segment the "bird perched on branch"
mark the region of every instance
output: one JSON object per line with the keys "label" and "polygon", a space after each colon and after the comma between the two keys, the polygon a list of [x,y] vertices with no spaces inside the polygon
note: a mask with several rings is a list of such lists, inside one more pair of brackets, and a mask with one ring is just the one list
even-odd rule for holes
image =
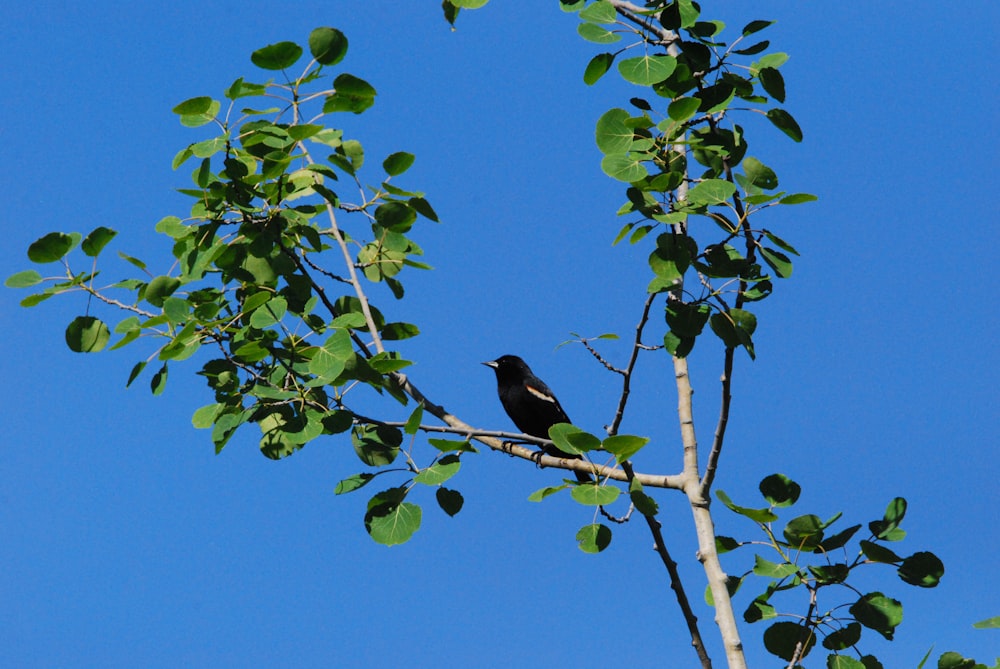
{"label": "bird perched on branch", "polygon": [[[549,439],[548,431],[551,426],[560,423],[571,423],[551,389],[533,373],[527,364],[519,357],[512,355],[503,355],[495,360],[481,363],[494,369],[497,379],[499,397],[506,412],[521,432],[538,438]],[[572,459],[581,459],[579,455],[566,453],[551,445],[542,448],[545,453],[556,457]],[[587,473],[575,471],[575,476],[580,482],[589,483],[593,481]]]}

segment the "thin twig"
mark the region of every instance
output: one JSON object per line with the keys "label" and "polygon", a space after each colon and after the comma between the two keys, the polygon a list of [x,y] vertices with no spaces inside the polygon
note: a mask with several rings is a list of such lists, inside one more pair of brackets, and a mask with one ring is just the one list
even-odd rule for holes
{"label": "thin twig", "polygon": [[630,393],[630,383],[639,352],[643,347],[641,341],[643,331],[648,319],[651,306],[656,297],[655,293],[648,295],[644,305],[641,317],[636,327],[636,333],[629,361],[623,373],[622,390],[614,418],[608,430],[609,435],[616,435],[623,419],[625,410]]}

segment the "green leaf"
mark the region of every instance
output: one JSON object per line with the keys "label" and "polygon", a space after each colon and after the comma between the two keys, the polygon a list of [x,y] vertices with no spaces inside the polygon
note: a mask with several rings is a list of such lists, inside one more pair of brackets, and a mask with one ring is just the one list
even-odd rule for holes
{"label": "green leaf", "polygon": [[79,242],[80,237],[79,233],[72,233],[68,234],[56,232],[52,232],[40,238],[29,245],[27,252],[29,260],[36,263],[42,264],[59,261]]}
{"label": "green leaf", "polygon": [[850,569],[845,563],[836,563],[834,564],[815,566],[809,565],[808,568],[810,572],[816,579],[818,583],[826,585],[832,584],[843,583],[849,575]]}
{"label": "green leaf", "polygon": [[990,618],[979,621],[973,624],[973,628],[978,629],[1000,629],[1000,616],[996,616]]}
{"label": "green leaf", "polygon": [[614,486],[602,486],[595,483],[584,484],[574,486],[570,492],[573,499],[579,503],[586,506],[605,506],[611,504],[619,497],[621,490]]}
{"label": "green leaf", "polygon": [[751,602],[743,615],[744,620],[749,623],[757,622],[761,620],[772,619],[778,616],[774,607],[767,602],[766,598],[759,597]]}
{"label": "green leaf", "polygon": [[595,135],[597,145],[600,151],[605,154],[621,154],[627,152],[633,143],[634,132],[626,123],[630,118],[629,112],[620,108],[613,108],[604,113],[597,121]]}
{"label": "green leaf", "polygon": [[768,230],[763,230],[764,234],[770,241],[784,250],[795,255],[799,255],[796,249],[779,237]]}
{"label": "green leaf", "polygon": [[706,179],[690,190],[687,195],[687,202],[694,204],[703,204],[710,205],[721,204],[729,200],[736,192],[736,186],[727,180],[719,179]]}
{"label": "green leaf", "polygon": [[584,39],[590,42],[600,44],[608,44],[617,42],[621,40],[621,35],[594,23],[582,23],[577,26],[578,34]]}
{"label": "green leaf", "polygon": [[667,111],[669,117],[674,121],[681,123],[693,117],[698,110],[701,103],[699,99],[691,97],[682,97],[674,100],[669,104]]}
{"label": "green leaf", "polygon": [[655,500],[640,489],[630,490],[630,500],[637,510],[645,516],[651,517],[657,515],[659,511],[659,507]]}
{"label": "green leaf", "polygon": [[807,514],[790,520],[786,525],[783,531],[784,538],[794,548],[805,551],[810,551],[819,546],[823,539],[822,520],[813,514]]}
{"label": "green leaf", "polygon": [[717,553],[721,554],[732,551],[740,547],[742,544],[734,538],[720,535],[716,535],[715,541]]}
{"label": "green leaf", "polygon": [[586,525],[579,530],[576,535],[578,546],[583,552],[592,554],[600,552],[607,548],[611,541],[612,535],[610,528],[602,524]]}
{"label": "green leaf", "polygon": [[759,20],[755,20],[748,23],[742,30],[742,35],[746,36],[760,31],[775,23],[773,21]]}
{"label": "green leaf", "polygon": [[859,599],[850,607],[849,611],[859,623],[878,632],[888,640],[892,640],[895,628],[902,622],[902,606],[899,601],[886,596],[880,592],[873,592],[865,595]]}
{"label": "green leaf", "polygon": [[[172,111],[180,116],[180,124],[190,127],[198,127],[212,121],[216,116],[221,107],[221,103],[218,101],[206,96],[200,96],[185,101],[174,107]],[[177,161],[175,157],[175,168]]]}
{"label": "green leaf", "polygon": [[71,351],[87,353],[100,351],[106,346],[110,338],[110,330],[104,322],[92,316],[78,316],[71,321],[65,332],[65,340]]}
{"label": "green leaf", "polygon": [[901,562],[903,559],[890,549],[870,541],[863,540],[859,542],[862,553],[871,561],[880,563],[893,564]]}
{"label": "green leaf", "polygon": [[765,630],[763,637],[765,647],[770,653],[779,657],[784,660],[789,661],[794,657],[801,643],[804,647],[799,653],[800,658],[805,657],[815,644],[816,638],[809,628],[793,622],[781,621],[773,624]]}
{"label": "green leaf", "polygon": [[986,665],[978,663],[973,659],[965,658],[961,653],[950,651],[942,654],[938,660],[937,669],[997,669],[1000,663],[995,664],[993,668],[986,667]]}
{"label": "green leaf", "polygon": [[539,502],[549,496],[559,492],[569,487],[569,484],[563,484],[559,486],[550,486],[542,488],[530,494],[527,500],[533,502]]}
{"label": "green leaf", "polygon": [[423,402],[419,402],[407,420],[404,427],[404,433],[411,436],[417,433],[423,417],[424,410],[424,406]]}
{"label": "green leaf", "polygon": [[[376,90],[367,82],[346,72],[337,76],[334,82],[335,92],[326,98],[323,109],[324,113],[347,111],[358,114],[373,106]],[[355,168],[361,166],[356,164]]]}
{"label": "green leaf", "polygon": [[346,494],[362,487],[375,478],[375,474],[365,473],[359,473],[342,480],[336,484],[335,491],[336,495]]}
{"label": "green leaf", "polygon": [[818,199],[817,196],[806,193],[798,193],[786,196],[780,199],[778,203],[785,205],[792,205],[815,201]]}
{"label": "green leaf", "polygon": [[397,152],[388,156],[383,162],[383,167],[386,173],[390,176],[396,176],[405,172],[411,167],[414,162],[415,158],[413,154],[405,152]]}
{"label": "green leaf", "polygon": [[617,13],[613,5],[607,0],[597,0],[586,6],[580,13],[579,17],[582,21],[601,24],[614,24],[617,20]]}
{"label": "green leaf", "polygon": [[225,404],[213,403],[199,408],[194,413],[192,417],[192,425],[198,429],[206,429],[212,427],[221,411],[225,408]]}
{"label": "green leaf", "polygon": [[478,452],[476,448],[467,440],[455,440],[432,438],[428,438],[428,444],[440,451],[445,452]]}
{"label": "green leaf", "polygon": [[907,503],[905,499],[900,497],[895,497],[889,504],[881,521],[874,521],[869,524],[869,529],[876,538],[888,540],[892,541],[897,539],[893,536],[893,532],[898,528],[905,515],[907,507]]}
{"label": "green leaf", "polygon": [[614,54],[608,53],[601,53],[594,56],[588,63],[585,69],[583,79],[586,85],[592,85],[598,81],[610,68],[614,60]]}
{"label": "green leaf", "polygon": [[22,288],[32,286],[42,282],[42,276],[35,270],[28,270],[16,273],[7,278],[4,285],[11,288]]}
{"label": "green leaf", "polygon": [[420,332],[418,327],[412,324],[400,322],[394,322],[392,323],[386,323],[381,329],[382,338],[385,340],[401,340],[417,336]]}
{"label": "green leaf", "polygon": [[761,523],[773,522],[778,520],[778,516],[767,509],[754,509],[738,506],[733,503],[726,493],[721,490],[716,490],[716,497],[728,508],[734,512]]}
{"label": "green leaf", "polygon": [[796,142],[801,142],[803,138],[802,131],[793,117],[785,110],[778,108],[770,109],[766,114],[767,118],[777,127]]}
{"label": "green leaf", "polygon": [[856,622],[851,622],[845,626],[827,635],[822,642],[823,647],[832,650],[845,650],[852,647],[857,644],[861,637],[862,629],[860,624]]}
{"label": "green leaf", "polygon": [[276,296],[269,300],[263,305],[255,310],[251,316],[250,321],[251,326],[258,329],[264,329],[280,322],[287,312],[287,301],[284,297]]}
{"label": "green leaf", "polygon": [[832,536],[825,538],[814,551],[816,553],[826,553],[841,548],[847,544],[847,543],[862,526],[859,524],[850,527]]}
{"label": "green leaf", "polygon": [[644,55],[623,60],[618,63],[618,71],[624,79],[631,83],[643,86],[649,86],[667,79],[673,72],[678,62],[673,57],[665,55]]}
{"label": "green leaf", "polygon": [[938,557],[930,552],[918,552],[904,559],[897,572],[901,580],[911,585],[928,588],[936,587],[944,573],[944,565]]}
{"label": "green leaf", "polygon": [[158,276],[149,282],[145,288],[144,299],[155,307],[162,307],[165,299],[171,295],[180,285],[180,280],[176,278],[167,276]]}
{"label": "green leaf", "polygon": [[767,560],[758,555],[755,555],[755,565],[753,568],[753,573],[759,576],[775,579],[782,579],[797,573],[798,569],[794,564],[788,563],[775,563]]}
{"label": "green leaf", "polygon": [[81,248],[86,255],[92,257],[96,257],[100,252],[111,240],[117,233],[115,230],[103,226],[99,226],[86,236],[81,245]]}
{"label": "green leaf", "polygon": [[787,278],[791,276],[793,269],[793,265],[790,259],[782,252],[762,246],[760,246],[761,255],[765,261],[774,271],[779,278]]}
{"label": "green leaf", "polygon": [[460,511],[464,504],[464,498],[460,492],[443,487],[439,487],[436,491],[435,496],[440,508],[450,516],[454,516]]}
{"label": "green leaf", "polygon": [[352,432],[352,444],[357,455],[367,465],[377,467],[389,465],[394,461],[399,452],[399,447],[402,442],[402,434],[398,429],[387,426],[379,426],[361,425],[355,427]]}
{"label": "green leaf", "polygon": [[762,163],[757,159],[753,157],[746,157],[743,162],[744,173],[746,182],[744,186],[752,185],[765,190],[771,190],[778,187],[778,180],[776,175],[773,170]]}
{"label": "green leaf", "polygon": [[557,423],[549,428],[548,435],[558,449],[570,455],[581,455],[601,446],[601,440],[597,437],[582,430],[568,423]]}
{"label": "green leaf", "polygon": [[260,48],[251,54],[251,61],[260,68],[268,70],[282,70],[294,64],[301,56],[304,50],[298,44],[288,41],[283,41]]}
{"label": "green leaf", "polygon": [[421,525],[422,511],[419,506],[402,501],[406,490],[395,488],[379,493],[370,500],[365,518],[365,526],[371,537],[378,543],[389,546],[403,543],[409,540]]}
{"label": "green leaf", "polygon": [[456,455],[446,455],[437,462],[429,467],[422,470],[414,479],[415,482],[432,486],[438,486],[456,474],[460,468],[461,464],[459,457]]}
{"label": "green leaf", "polygon": [[768,67],[763,67],[758,72],[758,76],[762,86],[766,92],[779,102],[785,102],[785,86],[783,77],[778,69]]}
{"label": "green leaf", "polygon": [[616,460],[619,464],[628,460],[644,446],[650,441],[649,438],[629,435],[615,435],[607,438],[601,444],[602,448],[615,455]]}
{"label": "green leaf", "polygon": [[310,52],[317,62],[323,65],[333,65],[341,61],[345,56],[348,49],[348,40],[342,32],[334,28],[328,27],[320,27],[313,30],[310,34],[308,41]]}
{"label": "green leaf", "polygon": [[714,333],[729,347],[734,348],[742,346],[746,349],[751,358],[755,357],[752,339],[752,335],[756,327],[756,317],[749,311],[733,308],[727,312],[713,314],[709,320],[710,326]]}
{"label": "green leaf", "polygon": [[489,0],[449,0],[452,4],[459,8],[472,10],[481,8],[487,4]]}
{"label": "green leaf", "polygon": [[163,363],[165,364],[156,372],[151,380],[150,385],[151,391],[153,395],[161,395],[165,389],[167,380],[168,370],[167,363]]}
{"label": "green leaf", "polygon": [[827,669],[868,669],[867,665],[863,662],[855,659],[849,656],[835,654],[828,656],[826,666]]}
{"label": "green leaf", "polygon": [[801,487],[785,475],[777,473],[766,477],[759,483],[759,490],[765,498],[772,506],[779,507],[787,507],[793,505],[799,498],[801,491]]}
{"label": "green leaf", "polygon": [[138,377],[148,363],[145,361],[140,361],[134,365],[127,380],[126,387],[129,387],[134,380]]}
{"label": "green leaf", "polygon": [[606,155],[601,162],[601,168],[607,175],[619,181],[630,183],[634,183],[648,176],[648,171],[642,163],[643,157],[628,153]]}

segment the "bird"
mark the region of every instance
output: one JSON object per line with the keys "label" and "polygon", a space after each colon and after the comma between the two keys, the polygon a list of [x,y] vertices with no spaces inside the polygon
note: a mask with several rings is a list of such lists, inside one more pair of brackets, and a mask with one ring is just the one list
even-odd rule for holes
{"label": "bird", "polygon": [[[496,359],[481,363],[494,369],[497,380],[499,398],[505,411],[521,432],[538,438],[549,439],[548,429],[558,423],[572,423],[548,386],[535,375],[523,359],[514,355],[503,355]],[[552,445],[543,447],[544,453],[557,457],[571,459],[582,459],[579,455],[566,453]],[[574,471],[577,480],[583,483],[592,483],[591,477],[584,472]]]}

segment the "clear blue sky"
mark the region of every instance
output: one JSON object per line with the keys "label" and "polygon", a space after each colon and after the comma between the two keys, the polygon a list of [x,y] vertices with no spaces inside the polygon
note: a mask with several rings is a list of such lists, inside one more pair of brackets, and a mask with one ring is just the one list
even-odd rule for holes
{"label": "clear blue sky", "polygon": [[[6,356],[1,357],[6,430],[0,476],[0,640],[4,665],[22,667],[243,667],[694,666],[684,628],[644,526],[617,528],[611,548],[596,557],[579,552],[573,536],[591,513],[564,497],[533,505],[525,497],[560,476],[490,452],[466,459],[455,485],[465,493],[465,510],[450,520],[424,495],[424,526],[407,545],[387,549],[370,541],[361,521],[367,495],[333,496],[335,482],[362,469],[346,440],[322,439],[280,463],[264,459],[249,428],[216,457],[207,434],[191,428],[190,413],[212,400],[193,363],[174,366],[165,395],[152,398],[145,378],[123,389],[139,348],[82,357],[66,350],[62,329],[86,304],[54,299],[28,311],[17,306],[25,292],[0,290]],[[631,331],[643,300],[646,249],[610,248],[623,189],[600,174],[592,127],[605,108],[624,105],[629,88],[611,80],[586,88],[580,76],[595,47],[576,37],[576,19],[550,4],[515,0],[465,14],[451,33],[436,3],[8,3],[2,36],[4,228],[0,275],[28,268],[26,245],[46,232],[112,227],[121,232],[113,245],[166,271],[170,258],[153,224],[167,214],[185,215],[189,167],[171,172],[173,153],[204,136],[179,125],[170,107],[197,94],[217,96],[237,76],[262,78],[248,60],[251,50],[285,38],[303,42],[313,26],[332,25],[347,33],[351,48],[343,68],[374,83],[380,95],[370,113],[339,119],[374,159],[402,149],[418,160],[401,184],[425,191],[444,222],[414,233],[436,271],[410,276],[406,301],[381,305],[424,331],[403,350],[418,362],[410,374],[423,390],[471,423],[496,430],[511,427],[496,400],[493,374],[478,362],[518,352],[549,382],[574,420],[595,433],[613,416],[616,382],[577,347],[554,348],[570,334]],[[728,445],[716,487],[753,506],[759,479],[778,470],[803,484],[801,511],[827,517],[842,509],[849,523],[878,518],[893,495],[910,500],[903,551],[933,550],[948,568],[940,588],[926,591],[902,585],[887,568],[877,585],[903,601],[906,615],[895,642],[871,647],[890,667],[914,667],[931,644],[988,660],[1000,654],[1000,635],[970,625],[1000,611],[994,573],[1000,541],[997,525],[996,272],[997,29],[1000,11],[992,2],[969,1],[943,12],[940,3],[704,2],[705,15],[727,21],[731,35],[750,18],[777,19],[767,37],[792,58],[783,68],[791,109],[807,136],[799,146],[768,126],[751,126],[751,152],[775,168],[785,189],[819,194],[820,202],[770,214],[766,225],[799,247],[795,274],[760,308],[756,363],[739,359]],[[658,439],[643,468],[672,474],[680,469],[670,360],[650,357],[637,381],[640,394],[624,430]],[[702,573],[694,558],[690,512],[678,494],[659,496],[666,535],[695,602],[701,602]],[[708,443],[717,413],[718,353],[707,338],[692,356],[700,441]],[[774,666],[760,648],[760,628],[742,631],[753,666]],[[720,533],[746,536],[749,530],[716,504]],[[718,667],[723,663],[708,608],[699,614]],[[749,568],[750,553],[723,562],[733,574]],[[128,268],[111,262],[105,275],[126,277]]]}

